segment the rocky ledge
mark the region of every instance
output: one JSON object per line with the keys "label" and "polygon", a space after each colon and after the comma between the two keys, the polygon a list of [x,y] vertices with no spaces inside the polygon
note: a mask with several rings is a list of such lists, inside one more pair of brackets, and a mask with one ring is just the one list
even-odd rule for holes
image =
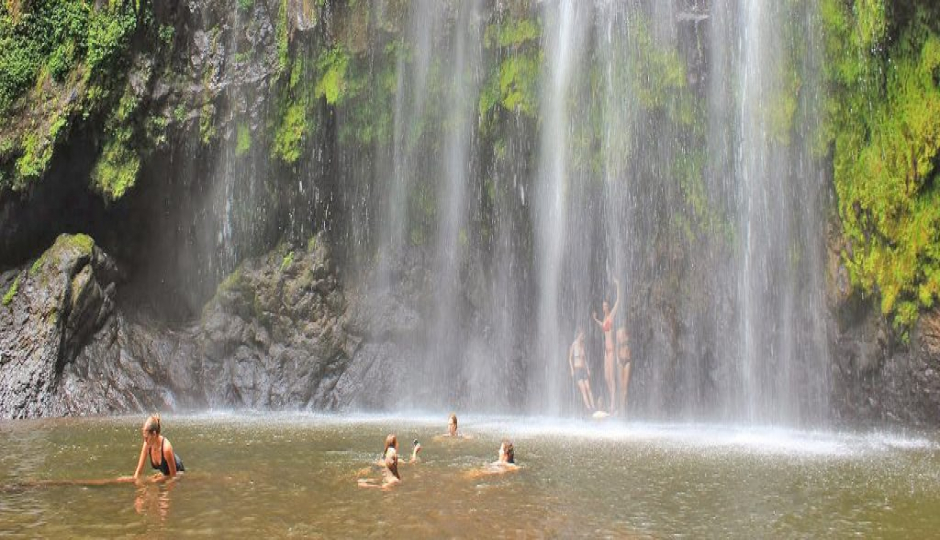
{"label": "rocky ledge", "polygon": [[121,280],[116,264],[85,235],[63,235],[34,263],[0,275],[0,285],[6,292],[0,314],[0,418],[16,418],[232,407],[302,410],[330,410],[353,406],[378,407],[397,379],[393,359],[405,353],[410,334],[417,329],[417,314],[392,298],[360,304],[357,293],[344,293],[325,235],[320,234],[300,248],[282,244],[264,256],[246,261],[221,284],[216,295],[205,307],[200,319],[178,328],[144,318],[137,310],[121,310],[117,295]]}

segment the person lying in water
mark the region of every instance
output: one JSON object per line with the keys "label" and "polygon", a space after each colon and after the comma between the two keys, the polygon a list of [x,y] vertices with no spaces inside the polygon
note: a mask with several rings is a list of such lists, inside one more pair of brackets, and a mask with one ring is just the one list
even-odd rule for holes
{"label": "person lying in water", "polygon": [[519,471],[519,466],[515,463],[514,456],[514,446],[512,442],[505,438],[501,443],[498,453],[498,460],[483,467],[469,472],[467,476],[474,478],[484,476]]}
{"label": "person lying in water", "polygon": [[144,468],[146,459],[149,455],[151,467],[161,473],[153,475],[153,479],[159,481],[176,477],[178,473],[185,471],[182,461],[175,453],[171,442],[160,434],[161,430],[160,415],[154,414],[145,421],[141,430],[143,442],[137,467],[133,476],[134,481],[139,480]]}
{"label": "person lying in water", "polygon": [[[359,478],[357,482],[360,487],[372,487],[387,490],[401,482],[401,477],[398,468],[399,462],[398,453],[398,444],[397,437],[393,434],[389,434],[386,439],[385,446],[382,457],[379,462],[379,465],[382,469],[382,479],[380,484],[371,479]],[[417,455],[421,450],[421,446],[416,439],[415,442],[410,463],[415,463],[418,459]]]}

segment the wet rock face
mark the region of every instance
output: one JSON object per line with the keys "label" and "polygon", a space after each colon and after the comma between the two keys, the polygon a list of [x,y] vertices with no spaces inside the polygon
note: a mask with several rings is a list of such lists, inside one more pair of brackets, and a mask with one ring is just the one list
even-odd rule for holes
{"label": "wet rock face", "polygon": [[6,272],[1,280],[6,292],[0,310],[0,417],[13,418],[60,415],[65,413],[55,396],[61,376],[66,367],[113,312],[115,290],[118,273],[113,261],[95,246],[91,238],[84,235],[60,235],[52,247],[31,265]]}
{"label": "wet rock face", "polygon": [[869,424],[874,425],[895,424],[940,427],[940,311],[936,310],[923,314],[910,332],[908,342],[901,339],[881,314],[875,300],[862,298],[852,290],[848,275],[839,255],[842,246],[837,240],[841,236],[830,231],[827,298],[831,318],[828,324],[831,363],[830,374],[831,389],[830,406],[836,422],[848,425]]}
{"label": "wet rock face", "polygon": [[392,297],[370,297],[366,304],[354,292],[348,300],[340,284],[325,235],[320,234],[304,248],[282,245],[264,256],[246,261],[222,284],[199,320],[181,328],[168,328],[165,323],[143,317],[133,306],[115,307],[118,273],[113,261],[86,236],[63,236],[32,266],[4,273],[1,284],[14,289],[8,304],[0,308],[0,418],[12,418],[196,409],[211,407],[330,410],[352,406],[382,407],[404,372],[395,360],[409,353],[405,345],[418,327],[418,315]]}

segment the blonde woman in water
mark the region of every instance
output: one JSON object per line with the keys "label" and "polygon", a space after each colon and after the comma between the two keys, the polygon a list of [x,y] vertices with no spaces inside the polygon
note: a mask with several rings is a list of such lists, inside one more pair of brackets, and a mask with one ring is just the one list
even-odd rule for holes
{"label": "blonde woman in water", "polygon": [[133,476],[134,481],[139,479],[143,471],[148,455],[152,468],[161,472],[154,475],[154,479],[161,480],[168,478],[173,478],[185,470],[181,459],[175,453],[171,442],[161,435],[161,420],[157,413],[147,418],[141,429],[143,442],[137,467]]}

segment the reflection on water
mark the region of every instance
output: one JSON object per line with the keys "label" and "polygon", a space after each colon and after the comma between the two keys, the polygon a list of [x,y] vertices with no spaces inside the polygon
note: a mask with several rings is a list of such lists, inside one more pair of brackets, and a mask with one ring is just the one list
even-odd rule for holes
{"label": "reflection on water", "polygon": [[[663,536],[722,537],[840,536],[927,537],[940,530],[940,447],[934,435],[838,434],[727,426],[623,424],[530,418],[461,418],[461,427],[472,439],[437,438],[446,428],[446,417],[326,417],[302,415],[211,415],[164,418],[164,433],[187,458],[188,472],[176,482],[143,485],[86,483],[132,474],[138,454],[140,418],[0,422],[0,534],[33,537],[160,535],[335,537],[339,536],[452,537],[659,537]],[[357,479],[364,469],[376,479],[382,472],[372,467],[382,454],[385,435],[394,431],[404,443],[401,454],[410,455],[410,442],[417,437],[423,444],[420,464],[400,463],[401,484],[389,491],[358,488]],[[512,438],[520,470],[512,474],[476,475],[495,459],[503,437]]]}

